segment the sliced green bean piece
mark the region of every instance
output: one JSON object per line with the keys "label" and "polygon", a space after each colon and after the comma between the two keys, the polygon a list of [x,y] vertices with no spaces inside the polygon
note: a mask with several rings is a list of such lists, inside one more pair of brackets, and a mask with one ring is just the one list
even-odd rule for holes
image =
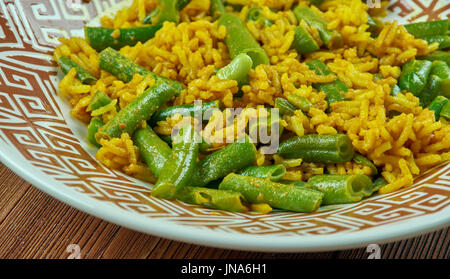
{"label": "sliced green bean piece", "polygon": [[179,3],[178,4],[179,0],[158,0],[158,5],[143,21],[144,24],[151,24],[155,25],[162,24],[167,21],[172,22],[178,23],[180,21],[179,10],[180,6],[184,5],[186,3]]}
{"label": "sliced green bean piece", "polygon": [[163,84],[164,82],[164,87],[171,91],[175,91],[175,95],[179,95],[182,89],[181,83],[178,82],[165,77],[160,76],[136,64],[135,63],[119,53],[119,52],[111,48],[107,48],[99,53],[99,64],[100,68],[108,72],[117,77],[121,80],[126,83],[130,82],[135,74],[139,74],[143,76],[147,76],[149,75],[155,79],[155,85]]}
{"label": "sliced green bean piece", "polygon": [[169,199],[174,198],[179,192],[184,190],[188,185],[195,168],[198,155],[199,142],[195,138],[194,125],[188,124],[180,128],[175,139],[174,138],[172,154],[164,164],[163,168],[160,173],[159,177],[151,193],[152,196]]}
{"label": "sliced green bean piece", "polygon": [[210,9],[210,13],[214,21],[215,20],[217,19],[221,16],[226,13],[224,5],[222,0],[211,0]]}
{"label": "sliced green bean piece", "polygon": [[435,43],[439,43],[439,49],[445,49],[450,47],[450,36],[446,35],[435,35],[433,36],[427,36],[421,37],[419,38],[426,41],[430,44]]}
{"label": "sliced green bean piece", "polygon": [[307,98],[294,94],[291,94],[287,95],[287,100],[297,108],[302,110],[303,111],[307,112],[313,105]]}
{"label": "sliced green bean piece", "polygon": [[318,44],[308,31],[302,26],[297,26],[294,30],[295,33],[293,42],[291,46],[291,48],[295,49],[296,50],[298,54],[305,54],[313,52],[319,50],[320,48]]}
{"label": "sliced green bean piece", "polygon": [[92,85],[96,83],[97,82],[97,78],[96,78],[85,69],[67,57],[65,56],[61,56],[57,61],[64,74],[67,74],[74,67],[77,72],[76,77],[84,84]]}
{"label": "sliced green bean piece", "polygon": [[150,87],[142,94],[135,98],[132,102],[122,109],[106,124],[100,129],[96,135],[97,142],[102,138],[109,139],[116,137],[120,137],[121,134],[127,132],[130,136],[142,123],[142,121],[147,121],[157,109],[172,97],[174,96],[176,91],[169,87],[164,83],[160,82],[159,84]]}
{"label": "sliced green bean piece", "polygon": [[87,111],[93,111],[107,105],[111,102],[111,98],[105,93],[99,90],[98,90],[91,99],[87,108]]}
{"label": "sliced green bean piece", "polygon": [[343,43],[342,36],[335,30],[331,30],[327,29],[327,22],[316,14],[310,7],[305,6],[303,7],[296,7],[294,10],[294,14],[298,21],[304,20],[310,26],[317,29],[322,40],[327,48],[332,49],[342,47]]}
{"label": "sliced green bean piece", "polygon": [[224,13],[219,19],[219,25],[224,25],[227,29],[227,33],[225,38],[225,42],[228,48],[231,58],[234,59],[238,55],[242,53],[247,54],[251,58],[253,62],[252,67],[254,68],[261,64],[269,64],[270,62],[269,58],[267,54],[259,44],[253,37],[244,24],[237,15],[229,13]]}
{"label": "sliced green bean piece", "polygon": [[440,113],[440,116],[445,118],[446,120],[450,120],[450,102],[449,103],[448,101],[442,109]]}
{"label": "sliced green bean piece", "polygon": [[192,0],[178,0],[177,3],[177,9],[180,11],[186,7],[191,1]]}
{"label": "sliced green bean piece", "polygon": [[154,37],[156,33],[162,26],[162,24],[157,24],[157,25],[137,27],[123,28],[92,27],[85,26],[84,29],[86,39],[90,46],[99,52],[109,47],[118,50],[125,46],[135,46],[139,42],[143,43]]}
{"label": "sliced green bean piece", "polygon": [[368,31],[370,32],[372,37],[376,37],[381,31],[383,27],[382,21],[376,18],[374,18],[368,15],[368,20],[367,24],[369,25]]}
{"label": "sliced green bean piece", "polygon": [[247,176],[250,176],[259,178],[268,179],[275,182],[279,181],[285,174],[286,173],[286,169],[287,168],[282,165],[270,165],[266,166],[251,166],[246,168],[239,172],[239,174]]}
{"label": "sliced green bean piece", "polygon": [[88,141],[97,147],[101,147],[101,146],[97,141],[95,138],[95,135],[97,132],[104,124],[102,119],[98,117],[93,117],[90,122],[88,126]]}
{"label": "sliced green bean piece", "polygon": [[358,202],[363,198],[372,195],[372,182],[368,176],[359,174],[355,175],[330,175],[317,175],[313,176],[309,179],[306,187],[322,192],[324,195],[322,203],[324,205],[328,205],[348,203]]}
{"label": "sliced green bean piece", "polygon": [[446,35],[449,25],[450,20],[435,20],[437,21],[421,22],[408,24],[404,25],[405,29],[416,38],[427,36],[442,35]]}
{"label": "sliced green bean piece", "polygon": [[434,111],[436,121],[439,120],[440,115],[441,111],[448,102],[449,101],[446,97],[442,96],[437,96],[431,103],[428,108],[433,111]]}
{"label": "sliced green bean piece", "polygon": [[217,75],[221,80],[234,80],[238,82],[239,88],[243,85],[248,84],[249,80],[249,72],[252,68],[252,63],[253,65],[252,59],[248,55],[244,53],[240,53],[226,66],[218,70]]}
{"label": "sliced green bean piece", "polygon": [[258,178],[231,173],[225,177],[219,187],[220,190],[230,190],[240,192],[250,203],[266,203],[275,208],[300,212],[313,212],[317,210],[321,204],[323,195],[321,192],[292,185],[289,185],[273,182],[267,179]]}
{"label": "sliced green bean piece", "polygon": [[411,60],[403,65],[401,75],[398,82],[400,89],[405,90],[419,97],[421,93],[424,89],[427,83],[429,75],[431,71],[432,62],[425,60]]}
{"label": "sliced green bean piece", "polygon": [[249,210],[245,205],[246,201],[244,197],[241,193],[229,190],[222,190],[205,188],[197,187],[187,187],[185,191],[183,191],[177,195],[177,199],[190,204],[199,205],[210,208],[229,211],[234,212],[243,212]]}
{"label": "sliced green bean piece", "polygon": [[307,186],[307,182],[301,181],[295,181],[285,180],[281,180],[277,182],[280,182],[278,183],[293,185],[297,187],[305,187]]}
{"label": "sliced green bean piece", "polygon": [[[348,91],[348,87],[340,80],[337,77],[334,82],[330,83],[319,83],[313,84],[313,87],[320,91],[324,92],[327,96],[326,99],[329,104],[334,102],[341,101],[345,99],[344,93]],[[314,60],[306,63],[310,69],[315,71],[319,75],[328,75],[333,73],[329,69],[322,61],[318,60]]]}
{"label": "sliced green bean piece", "polygon": [[210,182],[216,180],[225,176],[231,172],[239,170],[252,165],[256,162],[256,153],[257,155],[256,147],[250,142],[236,142],[230,144],[223,148],[207,156],[199,162],[190,182],[191,186],[204,186]]}
{"label": "sliced green bean piece", "polygon": [[139,152],[141,156],[147,164],[150,169],[155,176],[159,177],[162,170],[166,161],[171,157],[172,151],[168,144],[160,138],[158,136],[149,126],[136,130],[133,136],[133,141],[135,145],[139,148]]}
{"label": "sliced green bean piece", "polygon": [[280,116],[281,115],[290,115],[294,113],[297,108],[287,100],[283,98],[276,98],[275,101],[275,108],[279,109]]}
{"label": "sliced green bean piece", "polygon": [[362,155],[357,153],[356,152],[353,158],[353,162],[370,167],[371,170],[373,175],[377,175],[378,174],[378,170],[376,166],[374,165],[372,161],[369,160],[369,159]]}
{"label": "sliced green bean piece", "polygon": [[263,16],[262,9],[259,7],[253,7],[249,8],[247,13],[246,18],[247,21],[251,21],[259,23],[262,26],[269,26],[273,25],[273,22]]}
{"label": "sliced green bean piece", "polygon": [[372,190],[373,193],[377,192],[380,188],[388,184],[388,183],[385,178],[384,178],[381,176],[379,177],[373,181]]}
{"label": "sliced green bean piece", "polygon": [[[169,117],[174,115],[178,113],[184,116],[188,116],[195,117],[196,108],[195,104],[188,104],[184,105],[173,106],[169,107],[158,110],[151,118],[148,122],[150,126],[154,127],[157,123],[157,122],[166,120],[168,116]],[[208,110],[216,109],[220,109],[221,105],[220,106],[220,101],[216,100],[215,101],[207,102],[201,104],[199,112],[200,112],[202,116],[205,116]],[[202,121],[208,121],[207,117]]]}
{"label": "sliced green bean piece", "polygon": [[307,162],[330,163],[342,163],[351,161],[354,155],[353,147],[351,141],[348,136],[344,134],[324,135],[311,134],[300,137],[293,137],[281,142],[278,148],[278,154],[286,158],[301,158]]}

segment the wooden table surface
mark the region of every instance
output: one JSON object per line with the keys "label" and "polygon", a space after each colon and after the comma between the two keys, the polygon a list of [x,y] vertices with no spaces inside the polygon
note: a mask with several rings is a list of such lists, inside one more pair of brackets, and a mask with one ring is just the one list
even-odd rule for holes
{"label": "wooden table surface", "polygon": [[[79,257],[96,259],[103,258],[112,259],[123,258],[203,259],[208,258],[218,259],[222,258],[233,259],[328,259],[336,258],[365,259],[369,256],[365,248],[350,250],[313,253],[264,253],[229,250],[193,245],[157,237],[137,232],[102,220],[82,212],[57,200],[34,187],[16,175],[4,165],[0,164],[0,258],[16,259],[21,258],[67,258],[77,250],[67,250],[71,244],[76,244],[80,249]],[[449,258],[449,227],[435,232],[397,242],[381,245],[381,258],[436,259]]]}

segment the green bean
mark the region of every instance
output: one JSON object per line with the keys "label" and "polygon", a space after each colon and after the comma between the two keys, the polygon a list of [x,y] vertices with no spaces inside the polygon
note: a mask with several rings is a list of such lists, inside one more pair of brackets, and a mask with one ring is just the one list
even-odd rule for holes
{"label": "green bean", "polygon": [[367,158],[360,154],[356,153],[355,154],[353,158],[353,162],[363,165],[367,166],[372,170],[372,174],[375,175],[379,174],[378,173],[378,170],[375,165],[374,165],[372,161],[371,161]]}
{"label": "green bean", "polygon": [[288,95],[287,96],[287,100],[297,108],[302,110],[303,111],[308,112],[311,107],[313,106],[311,102],[306,98],[305,97],[294,94],[290,94]]}
{"label": "green bean", "polygon": [[449,103],[448,101],[442,109],[440,113],[440,116],[445,118],[446,120],[450,120],[450,102]]}
{"label": "green bean", "polygon": [[434,113],[436,121],[439,120],[440,115],[441,111],[448,102],[449,101],[446,97],[442,96],[437,96],[431,103],[428,108],[433,111],[434,111]]}
{"label": "green bean", "polygon": [[247,54],[252,59],[253,63],[252,67],[254,68],[261,64],[270,64],[269,58],[267,54],[253,37],[247,29],[245,25],[238,16],[230,13],[224,13],[219,19],[219,25],[225,26],[227,30],[227,33],[225,38],[225,42],[228,48],[231,58],[234,59],[238,55],[242,53]]}
{"label": "green bean", "polygon": [[246,18],[247,21],[251,21],[259,23],[262,26],[269,26],[273,25],[273,22],[263,16],[262,9],[259,7],[253,7],[249,8],[247,13]]}
{"label": "green bean", "polygon": [[249,121],[248,128],[249,134],[251,138],[254,142],[257,142],[265,144],[270,143],[273,139],[281,137],[284,130],[284,126],[280,124],[282,120],[279,113],[275,112],[274,109],[264,109],[268,114],[265,116],[258,113],[258,117],[254,120]]}
{"label": "green bean", "polygon": [[377,192],[380,188],[388,184],[388,182],[381,176],[379,177],[373,181],[372,188],[372,193],[373,193]]}
{"label": "green bean", "polygon": [[438,43],[439,45],[439,49],[445,49],[450,47],[450,36],[446,35],[436,35],[432,36],[427,36],[421,37],[419,38],[426,41],[430,44],[434,43]]}
{"label": "green bean", "polygon": [[98,117],[93,117],[91,120],[89,125],[88,126],[88,141],[97,147],[101,147],[101,146],[97,141],[95,138],[95,135],[97,132],[104,124],[102,119]]}
{"label": "green bean", "polygon": [[249,210],[245,205],[246,201],[244,197],[241,193],[233,191],[227,190],[222,190],[205,188],[197,187],[187,187],[185,191],[183,191],[177,195],[177,199],[190,204],[199,205],[210,208],[229,211],[234,212],[243,212]]}
{"label": "green bean", "polygon": [[158,4],[156,8],[151,12],[147,16],[143,21],[144,24],[152,24],[154,25],[163,24],[165,21],[178,23],[180,20],[179,12],[179,8],[186,4],[184,2],[180,4],[178,0],[158,0]]}
{"label": "green bean", "polygon": [[215,20],[217,19],[221,16],[226,13],[224,5],[222,0],[211,0],[210,7],[210,13],[213,19]]}
{"label": "green bean", "polygon": [[281,115],[290,115],[294,113],[297,108],[287,100],[283,98],[276,98],[274,107],[278,109],[279,109],[280,116]]}
{"label": "green bean", "polygon": [[64,74],[67,74],[74,67],[77,72],[76,76],[83,84],[87,84],[92,85],[96,83],[97,79],[85,69],[67,57],[65,56],[61,56],[57,61]]}
{"label": "green bean", "polygon": [[111,102],[111,98],[105,93],[99,90],[98,89],[91,99],[87,108],[87,111],[93,111],[107,105]]}
{"label": "green bean", "polygon": [[100,68],[108,72],[117,77],[121,80],[126,83],[130,82],[135,74],[139,74],[143,76],[150,75],[155,81],[155,85],[162,84],[164,83],[168,90],[173,91],[176,96],[181,92],[182,87],[180,83],[165,77],[160,76],[136,64],[121,54],[117,51],[111,48],[107,48],[99,53],[99,64]]}
{"label": "green bean", "polygon": [[437,60],[446,62],[448,66],[449,65],[450,67],[450,53],[449,51],[445,51],[437,50],[432,53],[428,55],[423,57],[419,57],[419,59],[423,59],[431,61],[435,61]]}
{"label": "green bean", "polygon": [[440,91],[442,95],[448,98],[450,98],[450,67],[443,61],[433,61],[432,67],[430,75],[432,76],[434,75],[440,78]]}
{"label": "green bean", "polygon": [[244,169],[239,172],[239,174],[247,176],[255,177],[259,178],[268,179],[275,182],[279,181],[285,174],[286,173],[286,169],[287,168],[282,165],[269,165],[265,166],[251,166]]}
{"label": "green bean", "polygon": [[86,39],[90,46],[99,52],[109,47],[118,50],[125,46],[135,46],[139,42],[143,43],[150,39],[154,37],[156,32],[162,27],[162,24],[157,24],[157,25],[137,27],[123,28],[92,27],[85,26],[84,29]]}
{"label": "green bean", "polygon": [[449,25],[449,20],[435,20],[437,21],[421,22],[408,24],[404,25],[405,29],[411,34],[415,37],[418,38],[426,36],[442,35],[446,35]]}
{"label": "green bean", "polygon": [[304,20],[310,26],[317,29],[319,33],[321,39],[324,43],[327,48],[331,49],[340,48],[343,44],[343,40],[341,35],[335,30],[327,30],[327,22],[316,14],[310,7],[304,7],[296,7],[294,10],[294,14],[298,21]]}
{"label": "green bean", "polygon": [[322,192],[324,195],[322,203],[324,205],[329,205],[347,203],[351,203],[359,201],[364,197],[366,197],[372,194],[372,182],[368,176],[359,174],[355,175],[330,175],[316,175],[311,177],[308,181],[306,187]]}
{"label": "green bean", "polygon": [[402,93],[402,91],[398,85],[396,84],[391,87],[390,95],[395,96],[399,95],[398,94]]}
{"label": "green bean", "polygon": [[431,71],[432,62],[425,60],[411,60],[403,65],[401,75],[398,82],[400,89],[405,90],[413,94],[418,97],[419,97],[421,93],[424,89],[427,83],[429,75]]}
{"label": "green bean", "polygon": [[121,133],[127,133],[131,135],[143,121],[147,121],[157,109],[172,97],[174,96],[176,91],[169,87],[165,83],[161,83],[154,85],[149,88],[142,94],[135,98],[132,102],[122,109],[106,124],[100,129],[96,135],[97,142],[102,138],[109,139],[116,137],[120,137]]}
{"label": "green bean", "polygon": [[[335,102],[345,100],[344,93],[348,91],[348,87],[340,80],[337,77],[334,82],[330,83],[323,83],[325,84],[319,83],[313,84],[313,87],[320,91],[324,92],[327,96],[326,99],[329,104]],[[306,63],[310,69],[315,71],[319,75],[328,75],[332,73],[328,68],[322,61],[318,60],[314,60]]]}
{"label": "green bean", "polygon": [[177,9],[180,11],[186,7],[191,1],[192,0],[178,0],[177,3]]}
{"label": "green bean", "polygon": [[239,192],[251,203],[266,203],[275,208],[300,212],[315,212],[319,207],[322,200],[323,194],[320,192],[300,187],[273,182],[269,180],[231,173],[225,177],[219,187],[220,190],[230,190]]}
{"label": "green bean", "polygon": [[277,182],[283,184],[293,185],[297,187],[305,187],[307,186],[307,182],[301,181],[295,181],[285,180],[281,180]]}
{"label": "green bean", "polygon": [[319,50],[320,48],[318,44],[308,31],[302,26],[297,26],[294,30],[295,34],[294,35],[294,39],[292,44],[291,47],[292,48],[296,50],[298,54],[305,54]]}
{"label": "green bean", "polygon": [[189,123],[180,128],[173,143],[172,155],[165,162],[155,186],[151,192],[152,196],[169,199],[175,198],[177,194],[185,189],[188,185],[195,168],[198,155],[199,144],[195,137],[194,126]]}
{"label": "green bean", "polygon": [[[214,109],[220,109],[221,105],[220,106],[220,101],[216,100],[215,101],[207,102],[201,104],[201,106],[196,107],[196,104],[190,104],[174,106],[169,107],[158,110],[151,118],[148,122],[151,127],[156,126],[157,122],[166,120],[168,116],[169,117],[174,115],[178,113],[184,116],[188,116],[195,117],[196,109],[203,116],[207,116],[206,111]],[[204,120],[205,121],[209,120],[206,117]]]}
{"label": "green bean", "polygon": [[367,24],[369,25],[368,31],[370,32],[372,37],[376,37],[381,31],[383,27],[383,25],[381,21],[368,15],[368,20]]}
{"label": "green bean", "polygon": [[244,53],[240,53],[226,66],[218,70],[217,75],[221,80],[234,80],[238,82],[239,88],[243,85],[248,84],[249,78],[249,72],[253,65],[252,59],[248,55]]}
{"label": "green bean", "polygon": [[210,182],[223,177],[231,172],[239,170],[249,166],[256,162],[256,148],[251,142],[236,142],[230,144],[223,148],[205,157],[198,163],[197,167],[192,176],[190,184],[193,186],[204,186]]}
{"label": "green bean", "polygon": [[321,4],[326,0],[308,0],[308,3],[309,1],[312,5],[316,5],[316,6]]}
{"label": "green bean", "polygon": [[330,163],[339,163],[348,162],[352,160],[354,153],[353,147],[351,141],[348,136],[344,134],[324,135],[311,134],[300,137],[293,137],[281,142],[278,148],[278,154],[286,158],[301,158],[307,162]]}
{"label": "green bean", "polygon": [[146,128],[142,128],[137,130],[133,135],[133,141],[135,145],[139,148],[139,153],[155,176],[159,177],[162,170],[166,161],[171,157],[172,151],[168,144],[160,138],[158,136],[151,128],[147,126]]}

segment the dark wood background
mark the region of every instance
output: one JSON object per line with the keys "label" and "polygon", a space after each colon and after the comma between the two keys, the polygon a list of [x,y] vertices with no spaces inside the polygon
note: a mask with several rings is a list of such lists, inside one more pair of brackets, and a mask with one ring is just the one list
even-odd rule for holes
{"label": "dark wood background", "polygon": [[[72,253],[67,251],[69,245],[76,244],[81,248],[80,257],[97,259],[102,258],[124,258],[203,259],[207,258],[218,259],[222,258],[233,259],[327,259],[335,258],[366,259],[369,255],[364,248],[350,250],[313,253],[271,253],[251,252],[221,249],[188,244],[157,237],[137,232],[102,220],[84,213],[57,200],[37,189],[16,175],[4,165],[0,164],[0,258],[16,259],[21,258],[64,258],[68,258]],[[397,242],[381,245],[381,258],[386,259],[396,258],[421,259],[448,259],[450,255],[449,250],[449,227],[435,232]]]}

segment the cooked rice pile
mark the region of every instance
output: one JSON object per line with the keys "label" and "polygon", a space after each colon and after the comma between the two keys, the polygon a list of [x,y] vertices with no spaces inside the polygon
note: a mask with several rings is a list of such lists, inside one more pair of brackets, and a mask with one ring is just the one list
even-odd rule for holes
{"label": "cooked rice pile", "polygon": [[[289,47],[294,37],[294,27],[299,24],[290,9],[294,4],[309,5],[309,1],[287,0],[234,0],[229,3],[246,4],[238,15],[245,20],[245,14],[249,7],[256,5],[262,7],[263,15],[275,23],[270,26],[261,26],[253,22],[246,22],[248,29],[259,42],[270,57],[270,65],[260,65],[250,71],[250,83],[242,87],[242,98],[235,97],[239,89],[236,81],[220,80],[213,74],[215,69],[226,65],[231,61],[224,40],[226,33],[225,27],[218,28],[209,15],[209,0],[194,0],[182,11],[180,24],[166,23],[153,39],[121,50],[123,55],[158,74],[180,81],[184,86],[182,93],[167,105],[191,104],[196,100],[221,100],[225,107],[242,107],[244,112],[227,125],[218,115],[211,118],[204,128],[211,138],[224,138],[224,131],[232,126],[237,130],[247,127],[250,116],[249,109],[264,105],[274,106],[275,98],[294,94],[305,97],[314,105],[308,112],[296,111],[294,115],[284,117],[280,124],[293,135],[346,133],[350,137],[356,151],[369,158],[382,169],[382,175],[390,183],[380,189],[380,193],[391,192],[412,184],[414,177],[450,158],[450,125],[435,120],[433,112],[420,107],[418,99],[409,93],[390,96],[390,87],[395,84],[401,72],[400,66],[407,61],[434,51],[438,46],[415,38],[395,22],[385,23],[378,38],[372,39],[368,30],[368,14],[377,15],[383,13],[385,9],[370,9],[359,0],[331,0],[313,9],[329,23],[327,28],[337,30],[343,37],[345,47],[329,51],[322,49],[303,57]],[[73,107],[71,115],[85,122],[89,122],[93,112],[86,111],[89,101],[97,90],[105,91],[122,109],[154,81],[137,75],[127,85],[97,67],[97,53],[81,38],[61,39],[62,45],[55,50],[55,59],[63,55],[69,57],[100,79],[94,86],[83,85],[76,79],[74,70],[70,71],[59,84],[61,93],[68,96]],[[316,164],[303,162],[299,159],[284,159],[276,155],[266,155],[258,151],[257,165],[278,163],[285,165],[288,170],[284,179],[305,181],[314,174],[332,173],[373,175],[371,168],[353,162],[341,164]],[[124,134],[121,138],[102,142],[97,158],[108,167],[141,177],[150,177],[128,135]],[[121,27],[138,26],[147,13],[156,7],[157,0],[134,0],[132,6],[119,12],[114,18],[102,18],[101,25],[116,28]],[[324,92],[318,92],[312,87],[312,83],[330,83],[337,77],[349,87],[345,101],[334,103],[328,108]],[[304,62],[319,58],[336,74],[325,76],[316,75]],[[173,127],[181,120],[181,116],[176,115],[158,123],[154,130],[161,135],[170,135]],[[112,105],[102,118],[106,123],[117,111]],[[380,72],[384,78],[374,82],[373,76]],[[307,26],[314,37],[318,38],[318,31]],[[213,150],[223,147],[223,143],[214,145]],[[275,13],[270,8],[283,9]],[[401,114],[389,117],[394,111]],[[382,7],[386,6],[387,1],[382,1]],[[240,136],[235,132],[232,137]]]}

